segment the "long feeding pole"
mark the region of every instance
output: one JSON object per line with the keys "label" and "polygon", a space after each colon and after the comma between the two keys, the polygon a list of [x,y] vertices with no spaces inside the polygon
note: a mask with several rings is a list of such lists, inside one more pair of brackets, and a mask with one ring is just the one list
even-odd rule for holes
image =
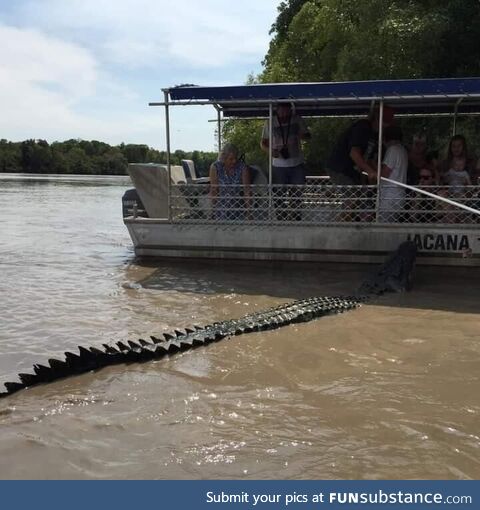
{"label": "long feeding pole", "polygon": [[398,182],[385,177],[381,177],[382,180],[391,184],[423,194],[430,197],[449,204],[480,216],[480,210],[472,208],[461,203],[440,196],[417,187]]}

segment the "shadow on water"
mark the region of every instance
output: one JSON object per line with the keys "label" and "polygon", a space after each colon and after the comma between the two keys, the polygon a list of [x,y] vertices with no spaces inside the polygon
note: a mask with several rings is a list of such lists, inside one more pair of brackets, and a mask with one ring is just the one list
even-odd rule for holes
{"label": "shadow on water", "polygon": [[[198,294],[218,294],[234,292],[238,294],[257,296],[261,295],[292,300],[324,295],[349,295],[355,292],[366,278],[376,270],[377,265],[333,263],[290,262],[237,261],[229,260],[154,260],[135,259],[135,265],[146,268],[155,268],[151,274],[137,283],[144,288],[159,291],[173,290]],[[477,295],[480,284],[480,268],[418,266],[415,270],[413,288],[411,292],[397,294],[391,293],[375,298],[375,303],[383,306],[429,310],[437,310],[461,313],[480,313],[480,302]]]}

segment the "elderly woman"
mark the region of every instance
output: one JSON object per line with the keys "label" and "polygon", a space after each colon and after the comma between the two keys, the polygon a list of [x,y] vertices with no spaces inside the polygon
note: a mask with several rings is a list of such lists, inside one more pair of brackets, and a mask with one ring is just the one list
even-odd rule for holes
{"label": "elderly woman", "polygon": [[239,155],[237,147],[230,143],[225,144],[220,153],[217,161],[212,164],[210,168],[210,193],[215,219],[224,220],[233,220],[244,219],[247,215],[245,213],[250,205],[250,178],[248,166],[238,159]]}

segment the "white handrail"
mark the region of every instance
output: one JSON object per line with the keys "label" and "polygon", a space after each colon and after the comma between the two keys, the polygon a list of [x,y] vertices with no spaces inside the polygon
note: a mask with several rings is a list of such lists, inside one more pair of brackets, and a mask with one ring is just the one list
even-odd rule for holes
{"label": "white handrail", "polygon": [[407,189],[423,194],[430,197],[460,208],[472,213],[476,214],[480,216],[480,210],[475,209],[460,203],[444,197],[429,192],[420,188],[395,181],[385,177],[381,177],[381,180],[401,187]]}

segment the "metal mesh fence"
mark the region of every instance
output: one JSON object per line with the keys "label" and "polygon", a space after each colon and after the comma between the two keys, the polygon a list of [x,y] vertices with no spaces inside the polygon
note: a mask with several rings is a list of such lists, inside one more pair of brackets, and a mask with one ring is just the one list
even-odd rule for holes
{"label": "metal mesh fence", "polygon": [[[359,223],[433,223],[437,224],[454,223],[479,223],[479,216],[442,201],[437,198],[432,198],[415,191],[405,190],[394,185],[381,186],[379,197],[377,186],[341,186],[322,184],[299,186],[266,185],[236,186],[224,186],[213,188],[204,184],[172,185],[171,194],[171,218],[173,222],[180,223],[254,224],[266,225],[292,223],[305,225]],[[448,187],[426,186],[420,188],[443,198],[447,198],[475,209],[480,209],[480,186],[467,186],[460,189]]]}

